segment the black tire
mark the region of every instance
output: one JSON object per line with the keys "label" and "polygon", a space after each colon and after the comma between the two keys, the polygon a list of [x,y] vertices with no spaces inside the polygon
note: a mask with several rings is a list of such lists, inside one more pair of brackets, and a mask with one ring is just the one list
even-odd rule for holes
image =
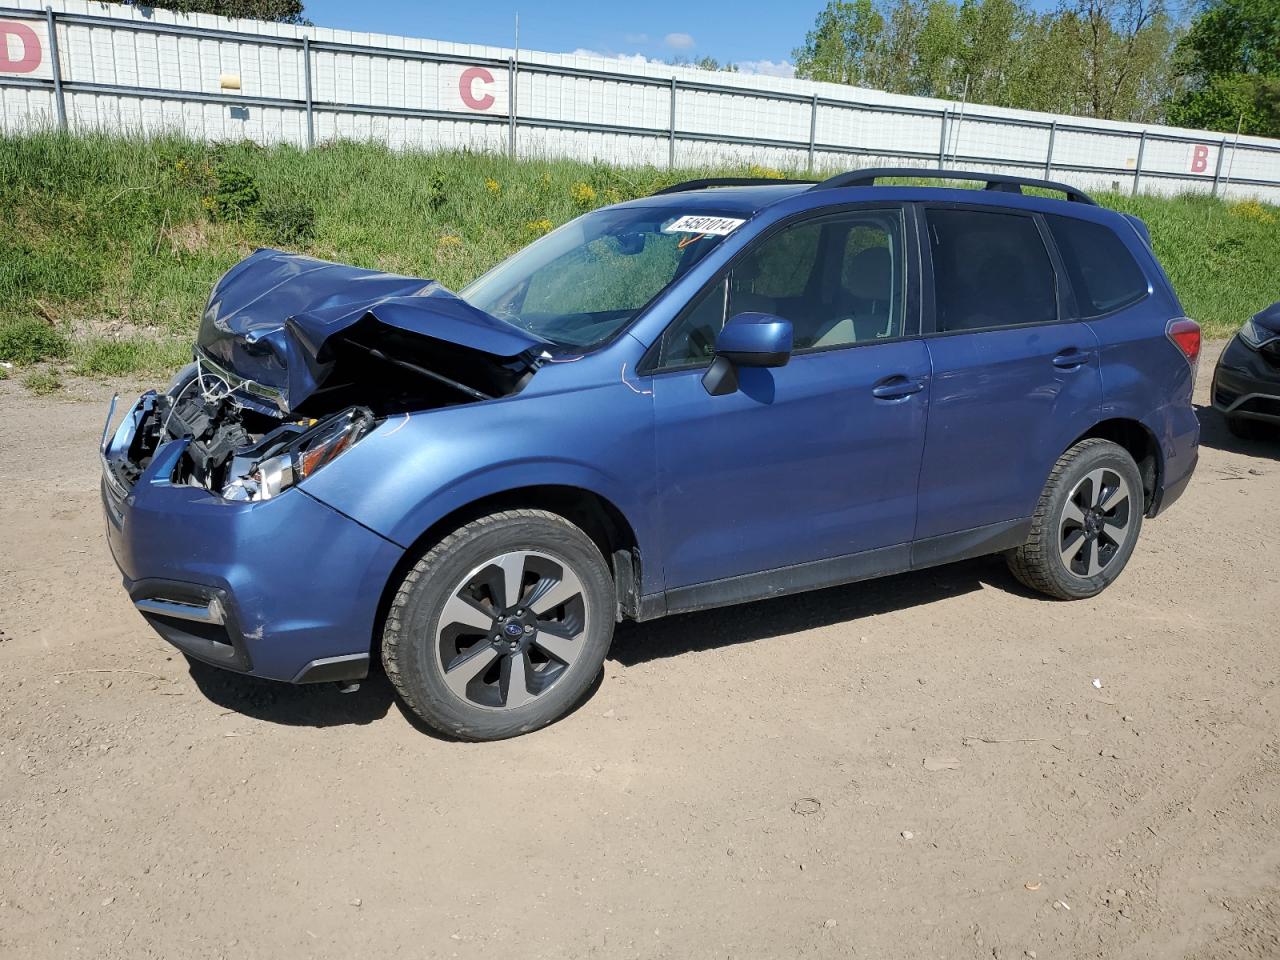
{"label": "black tire", "polygon": [[[1072,600],[1094,597],[1118,578],[1133,552],[1140,534],[1145,506],[1143,486],[1138,468],[1130,454],[1117,444],[1101,439],[1087,439],[1071,447],[1056,463],[1045,486],[1032,519],[1032,528],[1025,544],[1005,554],[1010,571],[1023,585],[1057,599]],[[1125,492],[1125,501],[1108,512],[1101,509],[1106,503],[1081,508],[1081,503],[1095,495],[1103,501]],[[1120,528],[1121,507],[1127,505],[1123,515],[1124,527]],[[1063,556],[1070,555],[1070,566]],[[1078,523],[1073,517],[1082,514]],[[1102,481],[1090,480],[1102,476]]]}
{"label": "black tire", "polygon": [[[476,741],[497,740],[530,732],[558,720],[578,703],[599,674],[612,639],[616,606],[614,584],[601,551],[585,533],[561,516],[540,510],[512,510],[485,516],[458,529],[428,549],[406,575],[389,609],[383,636],[382,655],[386,673],[406,705],[429,726],[454,738]],[[517,595],[529,640],[509,640],[501,634],[517,620],[498,600],[507,574],[500,561],[520,554]],[[580,588],[574,599],[551,609],[544,621],[532,609],[551,594],[550,579],[530,569],[536,563],[560,565],[560,581]],[[476,613],[476,596],[485,608],[478,619],[493,615],[493,625],[485,631],[440,622],[447,604],[455,604],[465,595],[473,601],[468,617]],[[540,638],[553,641],[563,622],[565,633],[580,632],[569,641],[574,652],[562,662],[539,647]],[[482,667],[460,693],[445,678],[460,663],[465,674],[468,662]],[[527,702],[509,706],[519,659],[520,697],[532,696]],[[506,642],[526,645],[518,652],[507,653]],[[487,680],[496,668],[501,676]],[[539,578],[525,587],[530,576]]]}

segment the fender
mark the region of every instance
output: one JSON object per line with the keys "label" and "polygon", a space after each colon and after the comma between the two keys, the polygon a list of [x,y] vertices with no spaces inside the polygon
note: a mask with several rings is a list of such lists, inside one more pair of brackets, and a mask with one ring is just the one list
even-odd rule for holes
{"label": "fender", "polygon": [[[575,390],[464,405],[391,417],[332,464],[305,481],[299,488],[406,550],[441,519],[477,500],[518,489],[546,485],[577,487],[610,502],[630,524],[643,555],[658,557],[652,402],[617,380]],[[644,590],[660,590],[661,567],[646,565]]]}

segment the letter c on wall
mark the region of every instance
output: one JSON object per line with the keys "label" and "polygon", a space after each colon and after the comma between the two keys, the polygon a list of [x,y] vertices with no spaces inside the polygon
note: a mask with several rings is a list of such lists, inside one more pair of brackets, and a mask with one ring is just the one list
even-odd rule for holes
{"label": "letter c on wall", "polygon": [[[13,73],[32,73],[39,67],[42,59],[42,48],[36,33],[26,24],[10,21],[0,21],[0,72]],[[22,53],[19,59],[10,59],[11,37],[15,38],[21,43]]]}
{"label": "letter c on wall", "polygon": [[496,101],[494,96],[487,92],[476,93],[475,86],[478,81],[484,84],[493,84],[494,78],[490,71],[482,67],[470,67],[461,73],[459,81],[459,90],[462,101],[469,109],[483,111],[492,108]]}

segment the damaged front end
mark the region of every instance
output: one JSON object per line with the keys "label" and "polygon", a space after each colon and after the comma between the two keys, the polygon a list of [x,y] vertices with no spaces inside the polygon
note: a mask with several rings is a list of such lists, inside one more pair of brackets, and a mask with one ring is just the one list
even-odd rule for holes
{"label": "damaged front end", "polygon": [[167,482],[200,487],[233,502],[271,499],[336,459],[391,415],[506,397],[520,391],[546,358],[549,342],[478,310],[437,284],[263,249],[231,269],[214,290],[203,318],[192,364],[179,373],[166,393],[144,395],[103,451],[108,480],[118,489],[130,489],[162,449],[174,440],[184,443]]}
{"label": "damaged front end", "polygon": [[230,388],[192,364],[168,393],[146,395],[135,410],[136,423],[127,450],[119,450],[116,457],[108,457],[108,468],[124,486],[131,487],[150,464],[157,452],[172,440],[185,442],[167,481],[174,485],[198,486],[231,501],[268,500],[306,478],[351,447],[375,427],[379,420],[368,407],[350,407],[319,420],[312,418],[282,420],[241,403]]}

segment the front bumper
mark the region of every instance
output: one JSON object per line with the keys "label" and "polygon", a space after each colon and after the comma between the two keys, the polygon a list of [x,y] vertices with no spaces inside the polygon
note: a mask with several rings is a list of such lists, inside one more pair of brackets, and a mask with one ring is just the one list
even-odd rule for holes
{"label": "front bumper", "polygon": [[1251,349],[1236,336],[1227,345],[1218,361],[1212,385],[1212,405],[1226,416],[1280,423],[1280,364],[1271,362],[1261,351]]}
{"label": "front bumper", "polygon": [[102,492],[108,542],[133,604],[162,637],[192,657],[234,671],[287,682],[359,679],[367,674],[374,627],[383,590],[404,550],[295,488],[267,501],[232,503],[197,487],[172,485],[169,481],[186,442],[174,440],[162,447],[133,486],[122,484],[110,464],[127,449],[130,436],[124,427],[105,447]]}

